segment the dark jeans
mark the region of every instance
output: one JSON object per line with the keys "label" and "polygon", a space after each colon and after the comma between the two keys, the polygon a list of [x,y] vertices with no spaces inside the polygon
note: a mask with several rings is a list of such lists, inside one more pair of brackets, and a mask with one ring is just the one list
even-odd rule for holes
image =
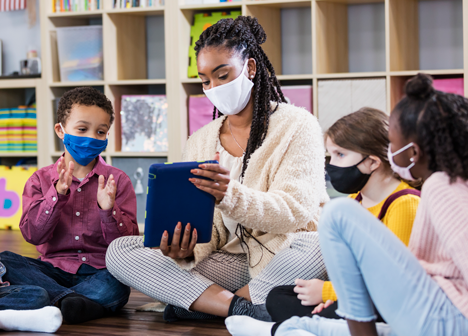
{"label": "dark jeans", "polygon": [[[316,306],[303,306],[297,296],[293,289],[296,286],[279,286],[270,291],[266,300],[266,308],[271,317],[273,322],[276,322],[272,329],[272,335],[274,335],[280,324],[285,321],[294,316],[305,317],[307,316],[312,317],[311,313]],[[326,318],[333,319],[343,319],[337,315],[335,311],[338,309],[338,305],[336,301],[333,304],[316,315]],[[385,322],[377,311],[377,322]]]}
{"label": "dark jeans", "polygon": [[44,307],[50,305],[50,301],[49,296],[46,290],[40,287],[36,286],[29,286],[27,285],[23,286],[12,285],[5,287],[0,287],[0,311],[8,309],[23,310],[39,309]]}
{"label": "dark jeans", "polygon": [[[47,292],[50,302],[44,305],[53,305],[59,300],[65,296],[72,293],[80,294],[102,305],[109,312],[114,312],[123,307],[128,301],[130,293],[130,288],[122,284],[109,273],[107,269],[103,269],[99,270],[89,265],[85,264],[81,265],[76,275],[68,273],[58,268],[55,268],[52,264],[35,259],[24,257],[11,252],[5,251],[0,254],[0,260],[6,267],[6,273],[2,279],[15,285],[20,286],[28,285],[41,287]],[[19,309],[15,304],[9,309]]]}

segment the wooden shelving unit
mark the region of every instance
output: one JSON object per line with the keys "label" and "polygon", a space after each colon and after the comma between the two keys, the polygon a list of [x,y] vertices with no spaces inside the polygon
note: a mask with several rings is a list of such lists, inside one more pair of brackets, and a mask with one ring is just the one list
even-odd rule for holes
{"label": "wooden shelving unit", "polygon": [[[246,0],[217,4],[185,5],[183,0],[166,0],[165,6],[153,8],[112,9],[113,0],[104,0],[104,9],[92,12],[64,13],[51,13],[51,6],[41,5],[41,26],[43,65],[44,73],[42,79],[34,81],[0,83],[0,92],[6,85],[12,88],[35,84],[38,98],[38,118],[41,122],[38,158],[40,167],[51,163],[60,154],[55,147],[53,128],[53,99],[61,96],[66,90],[79,86],[93,86],[101,88],[116,106],[116,126],[111,131],[108,149],[103,155],[110,164],[113,157],[166,157],[170,161],[179,161],[188,133],[188,95],[202,93],[201,82],[196,78],[187,78],[188,54],[190,39],[190,27],[195,13],[210,10],[239,10],[244,15],[256,16],[268,35],[267,41],[263,46],[273,65],[282,84],[309,83],[313,86],[313,113],[318,114],[318,83],[323,80],[385,78],[387,89],[387,113],[401,97],[403,85],[406,79],[420,72],[427,72],[435,76],[465,77],[465,95],[468,95],[468,83],[465,76],[465,69],[468,65],[468,0],[447,0],[447,2],[463,1],[463,46],[464,50],[463,63],[458,69],[421,69],[419,59],[418,0]],[[150,92],[166,93],[168,101],[168,125],[169,149],[167,153],[129,153],[120,151],[119,110],[121,96],[125,94],[144,94]],[[55,32],[57,27],[88,25],[102,22],[104,47],[104,80],[95,82],[60,82]],[[348,14],[353,5],[376,4],[382,9],[375,19],[385,23],[380,38],[383,48],[380,65],[371,71],[359,72],[350,70],[351,53],[348,32]],[[310,13],[311,26],[303,29],[311,31],[310,73],[283,73],[282,44],[282,9],[299,8]],[[165,75],[160,78],[147,78],[147,43],[146,18],[152,16],[164,17],[164,39]]]}

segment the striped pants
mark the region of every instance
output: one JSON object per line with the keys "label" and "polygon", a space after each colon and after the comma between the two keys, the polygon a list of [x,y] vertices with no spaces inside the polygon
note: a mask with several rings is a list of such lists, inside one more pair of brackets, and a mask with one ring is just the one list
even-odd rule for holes
{"label": "striped pants", "polygon": [[251,298],[254,304],[264,304],[268,293],[275,287],[282,285],[294,285],[295,278],[310,279],[316,278],[327,280],[326,270],[320,250],[317,232],[304,232],[299,234],[290,247],[283,250],[276,254],[264,270],[256,277],[252,279],[249,274],[247,258],[246,254],[232,254],[222,251],[216,251],[191,270],[183,270],[172,260],[162,254],[160,250],[151,249],[143,247],[143,238],[138,236],[129,236],[118,238],[111,243],[107,251],[106,260],[107,269],[120,281],[159,301],[180,307],[188,310],[194,301],[211,285],[216,284],[229,291],[234,292],[248,284]]}

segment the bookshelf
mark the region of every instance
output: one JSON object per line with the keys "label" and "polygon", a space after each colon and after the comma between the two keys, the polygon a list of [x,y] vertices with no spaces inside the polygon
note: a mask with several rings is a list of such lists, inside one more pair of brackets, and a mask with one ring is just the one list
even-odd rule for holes
{"label": "bookshelf", "polygon": [[[263,47],[273,64],[282,85],[308,84],[313,86],[313,113],[318,116],[319,81],[343,79],[386,79],[386,109],[388,113],[401,97],[404,83],[408,78],[421,71],[429,73],[438,78],[464,78],[466,96],[468,93],[468,82],[464,75],[468,62],[468,0],[431,1],[448,13],[462,6],[461,23],[454,19],[450,27],[461,39],[452,46],[446,46],[442,36],[428,46],[424,38],[431,29],[438,29],[438,20],[420,20],[421,10],[430,10],[430,1],[406,0],[245,0],[215,4],[186,5],[184,0],[166,0],[164,6],[147,8],[112,9],[113,0],[103,0],[103,8],[99,11],[63,13],[52,13],[51,6],[41,6],[41,29],[43,78],[35,81],[28,80],[23,83],[0,83],[0,93],[4,86],[26,85],[37,89],[38,95],[38,114],[39,150],[37,154],[40,167],[53,162],[60,153],[55,146],[53,127],[53,99],[61,96],[66,90],[79,86],[91,86],[100,88],[112,101],[116,110],[116,121],[109,138],[109,146],[103,155],[110,164],[113,158],[166,158],[170,161],[179,161],[188,135],[188,95],[203,93],[199,78],[187,78],[188,52],[190,40],[190,27],[195,13],[210,10],[239,10],[243,14],[257,17],[269,37]],[[148,93],[167,94],[168,103],[168,123],[169,151],[161,153],[120,152],[120,123],[119,112],[121,96],[127,94],[143,94]],[[103,24],[104,79],[100,81],[84,82],[60,82],[56,41],[56,27]],[[285,66],[292,60],[283,56],[283,49],[290,48],[289,39],[281,40],[289,32],[283,28],[288,26],[286,9],[300,9],[301,13],[310,20],[310,26],[300,27],[308,40],[303,41],[302,60],[307,65],[295,70]],[[436,52],[453,49],[454,56],[447,63],[421,68],[431,62],[420,57],[433,47]],[[156,77],[150,74],[148,62],[151,57],[148,52],[154,40],[163,45],[165,49],[157,48],[156,64],[161,70]],[[361,26],[359,12],[365,10],[365,14],[380,25],[369,34],[369,27]],[[156,31],[148,31],[148,20],[153,20],[164,29]]]}

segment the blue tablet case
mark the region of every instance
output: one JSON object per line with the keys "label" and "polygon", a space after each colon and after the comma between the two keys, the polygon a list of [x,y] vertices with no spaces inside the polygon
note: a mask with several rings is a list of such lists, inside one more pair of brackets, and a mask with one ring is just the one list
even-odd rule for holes
{"label": "blue tablet case", "polygon": [[184,228],[187,223],[191,223],[192,231],[196,227],[198,235],[197,243],[207,243],[211,240],[213,220],[215,201],[215,197],[195,187],[188,179],[194,177],[199,178],[203,177],[193,175],[190,171],[193,169],[198,168],[200,164],[207,163],[218,163],[218,161],[201,161],[197,162],[190,162],[155,164],[150,166],[149,171],[145,220],[144,247],[159,247],[163,233],[167,230],[169,237],[168,244],[171,244],[175,227],[180,220]]}

